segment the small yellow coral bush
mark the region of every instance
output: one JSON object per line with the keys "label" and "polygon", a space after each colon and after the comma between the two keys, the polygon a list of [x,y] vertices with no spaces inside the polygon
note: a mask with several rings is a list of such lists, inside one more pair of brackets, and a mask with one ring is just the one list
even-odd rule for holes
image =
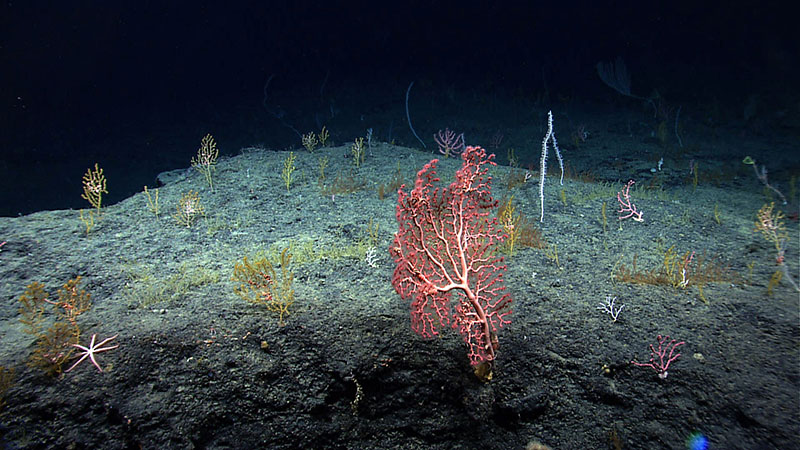
{"label": "small yellow coral bush", "polygon": [[173,215],[173,218],[180,224],[189,228],[196,222],[198,218],[204,215],[204,210],[197,192],[190,190],[189,192],[182,195],[176,207],[176,211]]}
{"label": "small yellow coral bush", "polygon": [[236,263],[232,280],[241,283],[233,291],[247,302],[265,306],[270,311],[278,314],[280,327],[284,325],[284,317],[290,313],[289,309],[294,303],[293,274],[289,268],[292,255],[288,251],[288,247],[282,251],[280,264],[281,272],[281,281],[277,280],[276,272],[271,262],[265,257],[251,263],[245,256],[241,263]]}
{"label": "small yellow coral bush", "polygon": [[[59,301],[49,300],[43,284],[36,282],[31,283],[19,299],[20,305],[19,312],[22,317],[20,321],[25,327],[25,332],[36,337],[36,347],[29,363],[33,367],[40,368],[50,375],[57,375],[61,373],[61,367],[70,357],[74,351],[73,344],[79,343],[80,329],[77,323],[77,317],[91,307],[90,295],[84,290],[77,288],[82,277],[78,276],[64,284],[59,291]],[[46,304],[54,305],[55,313],[55,320],[49,327],[45,327],[45,316]]]}

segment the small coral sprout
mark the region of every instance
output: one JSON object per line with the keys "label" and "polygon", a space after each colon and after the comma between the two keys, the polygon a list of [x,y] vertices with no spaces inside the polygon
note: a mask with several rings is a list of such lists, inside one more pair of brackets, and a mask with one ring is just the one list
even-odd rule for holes
{"label": "small coral sprout", "polygon": [[201,141],[201,147],[199,148],[196,156],[192,158],[191,165],[197,170],[204,175],[211,189],[213,190],[212,175],[212,171],[216,164],[219,153],[216,143],[211,135],[207,134]]}
{"label": "small coral sprout", "polygon": [[107,194],[106,185],[106,179],[103,173],[103,169],[99,168],[96,162],[93,171],[90,167],[82,179],[84,193],[81,197],[88,201],[97,210],[98,216],[102,205],[102,194]]}
{"label": "small coral sprout", "polygon": [[657,372],[660,379],[667,379],[669,365],[680,357],[681,353],[673,354],[678,346],[686,344],[683,342],[678,342],[668,336],[657,335],[658,347],[657,352],[651,343],[650,345],[651,357],[649,363],[639,363],[631,360],[631,364],[642,367],[649,367],[653,369]]}
{"label": "small coral sprout", "polygon": [[351,152],[353,156],[353,161],[356,167],[360,167],[360,165],[364,163],[365,153],[364,138],[360,137],[354,140],[354,142],[351,146]]}
{"label": "small coral sprout", "polygon": [[513,194],[499,212],[499,217],[501,225],[507,236],[504,247],[510,257],[513,256],[513,253],[516,242],[520,239],[523,229],[521,226],[522,218],[521,214],[515,214],[515,207],[513,204]]}
{"label": "small coral sprout", "polygon": [[619,216],[619,220],[631,218],[635,221],[639,222],[643,222],[642,211],[638,210],[635,204],[633,204],[630,195],[630,188],[634,185],[634,180],[630,180],[624,187],[623,185],[622,191],[617,194],[618,201],[620,205]]}
{"label": "small coral sprout", "polygon": [[317,137],[312,131],[302,136],[302,143],[305,148],[311,153],[315,148],[319,141],[318,141]]}
{"label": "small coral sprout", "polygon": [[198,194],[191,190],[182,196],[176,208],[176,212],[173,216],[179,224],[186,226],[188,228],[192,226],[196,221],[198,217],[204,215],[204,209],[200,202]]}
{"label": "small coral sprout", "polygon": [[284,161],[284,163],[281,175],[287,189],[287,193],[290,192],[290,187],[295,178],[293,175],[296,169],[295,163],[296,157],[294,152],[290,152],[288,157]]}
{"label": "small coral sprout", "polygon": [[789,237],[786,227],[783,221],[784,216],[780,211],[774,212],[774,201],[768,205],[766,204],[759,210],[755,224],[754,232],[761,232],[765,239],[775,245],[776,253],[776,263],[778,266],[778,270],[772,277],[767,291],[771,295],[773,288],[778,285],[781,279],[785,279],[796,291],[800,292],[800,287],[790,272],[785,262],[785,254],[787,249]]}
{"label": "small coral sprout", "polygon": [[464,133],[456,134],[457,133],[446,128],[444,131],[440,130],[434,135],[434,139],[439,147],[439,152],[447,157],[453,156],[454,157],[458,157],[463,151],[465,147],[464,137]]}
{"label": "small coral sprout", "polygon": [[325,146],[329,137],[329,133],[326,127],[324,125],[321,130],[318,134],[318,138],[319,142],[322,147],[326,147]]}
{"label": "small coral sprout", "polygon": [[764,204],[757,214],[757,218],[755,225],[754,232],[761,232],[765,239],[774,244],[777,252],[776,258],[777,264],[783,264],[785,252],[789,236],[783,221],[785,217],[781,211],[774,212],[774,201],[769,204]]}

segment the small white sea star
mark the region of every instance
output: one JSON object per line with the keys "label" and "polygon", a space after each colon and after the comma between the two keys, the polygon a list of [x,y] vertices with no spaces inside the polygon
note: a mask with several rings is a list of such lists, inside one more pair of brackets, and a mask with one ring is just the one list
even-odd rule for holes
{"label": "small white sea star", "polygon": [[101,372],[103,371],[96,361],[94,354],[100,352],[114,349],[120,346],[119,344],[108,347],[101,347],[106,343],[116,338],[119,335],[115,335],[102,341],[95,345],[96,334],[94,334],[88,347],[77,344],[73,344],[73,346],[83,351],[77,354],[81,356],[79,360],[64,372],[69,372],[79,365],[82,361],[88,357],[97,369]]}

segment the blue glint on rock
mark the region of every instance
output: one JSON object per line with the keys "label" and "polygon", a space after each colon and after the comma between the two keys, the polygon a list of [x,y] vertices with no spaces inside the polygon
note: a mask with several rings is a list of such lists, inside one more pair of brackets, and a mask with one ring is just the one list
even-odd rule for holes
{"label": "blue glint on rock", "polygon": [[687,441],[687,449],[692,450],[708,450],[708,440],[705,436],[698,432],[693,432],[689,437]]}

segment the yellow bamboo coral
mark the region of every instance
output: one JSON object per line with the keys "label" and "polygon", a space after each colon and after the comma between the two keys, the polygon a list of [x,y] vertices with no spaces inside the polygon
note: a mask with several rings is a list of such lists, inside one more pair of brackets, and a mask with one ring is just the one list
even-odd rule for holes
{"label": "yellow bamboo coral", "polygon": [[327,141],[329,137],[329,133],[326,127],[324,125],[321,130],[318,134],[318,138],[319,142],[322,147],[325,147]]}
{"label": "yellow bamboo coral", "polygon": [[520,225],[521,221],[521,217],[519,214],[515,214],[515,207],[513,204],[513,196],[511,196],[500,212],[499,216],[501,224],[508,237],[505,243],[505,248],[510,258],[513,254],[514,248],[521,235],[522,229]]}
{"label": "yellow bamboo coral", "polygon": [[290,187],[294,179],[293,175],[296,168],[295,165],[296,156],[295,156],[294,152],[290,152],[289,156],[285,159],[284,164],[281,175],[286,187],[288,193],[290,191]]}

